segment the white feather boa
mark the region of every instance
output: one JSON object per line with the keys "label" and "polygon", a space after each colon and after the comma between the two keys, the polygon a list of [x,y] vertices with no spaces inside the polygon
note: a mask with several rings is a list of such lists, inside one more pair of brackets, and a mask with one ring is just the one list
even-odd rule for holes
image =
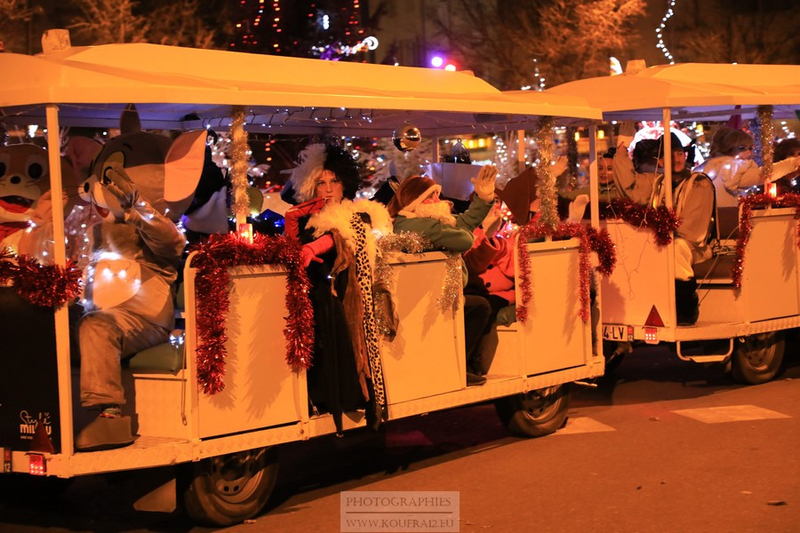
{"label": "white feather boa", "polygon": [[353,213],[365,213],[371,218],[371,229],[366,232],[367,252],[371,267],[374,271],[377,251],[376,236],[392,234],[392,220],[386,208],[383,204],[374,201],[363,199],[352,201],[344,199],[341,203],[329,205],[310,217],[307,226],[315,229],[313,236],[318,237],[335,229],[339,232],[354,253],[356,244],[356,234],[350,223]]}

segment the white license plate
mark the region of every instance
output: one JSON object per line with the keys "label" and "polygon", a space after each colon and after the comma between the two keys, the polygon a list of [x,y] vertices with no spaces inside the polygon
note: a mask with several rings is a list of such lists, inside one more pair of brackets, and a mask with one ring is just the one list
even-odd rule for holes
{"label": "white license plate", "polygon": [[630,327],[622,325],[603,325],[603,339],[613,341],[632,341],[632,331],[629,331]]}

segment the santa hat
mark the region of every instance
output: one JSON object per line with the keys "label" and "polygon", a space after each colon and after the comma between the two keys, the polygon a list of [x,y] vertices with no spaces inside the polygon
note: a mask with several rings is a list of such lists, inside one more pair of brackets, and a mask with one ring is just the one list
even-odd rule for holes
{"label": "santa hat", "polygon": [[415,218],[414,212],[418,206],[435,193],[441,193],[441,186],[429,178],[420,176],[413,176],[404,180],[389,203],[388,207],[389,211],[392,216],[400,215],[410,218]]}
{"label": "santa hat", "polygon": [[428,198],[436,192],[441,193],[441,185],[435,184],[429,188],[421,195],[402,209],[398,214],[405,216],[408,218],[415,218],[414,212],[417,208],[420,205]]}

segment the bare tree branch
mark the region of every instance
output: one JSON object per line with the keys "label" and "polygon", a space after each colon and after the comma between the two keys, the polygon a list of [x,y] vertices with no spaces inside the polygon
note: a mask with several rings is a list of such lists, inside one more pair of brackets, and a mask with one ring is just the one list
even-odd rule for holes
{"label": "bare tree branch", "polygon": [[609,56],[618,54],[628,48],[635,39],[631,23],[644,14],[645,0],[532,0],[513,2],[478,0],[453,0],[453,6],[445,13],[441,7],[434,18],[437,29],[447,40],[451,49],[459,55],[465,66],[501,89],[517,89],[523,86],[538,85],[538,80],[534,79],[535,61],[549,86],[582,77],[607,74]]}

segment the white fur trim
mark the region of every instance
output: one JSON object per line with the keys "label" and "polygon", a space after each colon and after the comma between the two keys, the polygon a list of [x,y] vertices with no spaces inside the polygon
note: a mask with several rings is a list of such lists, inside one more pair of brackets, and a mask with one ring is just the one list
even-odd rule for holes
{"label": "white fur trim", "polygon": [[[406,216],[406,218],[428,218],[436,220],[445,225],[454,227],[457,223],[457,218],[449,211],[452,207],[451,202],[443,201],[436,204],[419,204],[413,212],[405,210],[398,211],[398,215]],[[441,211],[437,211],[433,209],[421,209],[424,207],[438,205],[440,204],[448,208],[447,212]]]}
{"label": "white fur trim", "polygon": [[325,145],[320,143],[309,145],[301,151],[298,157],[300,162],[298,166],[293,169],[290,181],[294,189],[294,198],[300,202],[304,202],[314,198],[316,189],[316,181],[324,169],[324,165],[327,154]]}
{"label": "white fur trim", "polygon": [[375,241],[375,232],[384,235],[392,233],[392,220],[385,206],[377,202],[365,199],[361,199],[354,202],[346,199],[340,203],[328,205],[319,212],[311,216],[307,225],[315,229],[313,236],[318,237],[334,229],[338,230],[349,247],[355,252],[356,239],[355,232],[350,224],[353,213],[363,213],[369,215],[372,227],[367,229],[366,236],[367,252],[371,267],[374,271],[375,260],[377,249]]}

